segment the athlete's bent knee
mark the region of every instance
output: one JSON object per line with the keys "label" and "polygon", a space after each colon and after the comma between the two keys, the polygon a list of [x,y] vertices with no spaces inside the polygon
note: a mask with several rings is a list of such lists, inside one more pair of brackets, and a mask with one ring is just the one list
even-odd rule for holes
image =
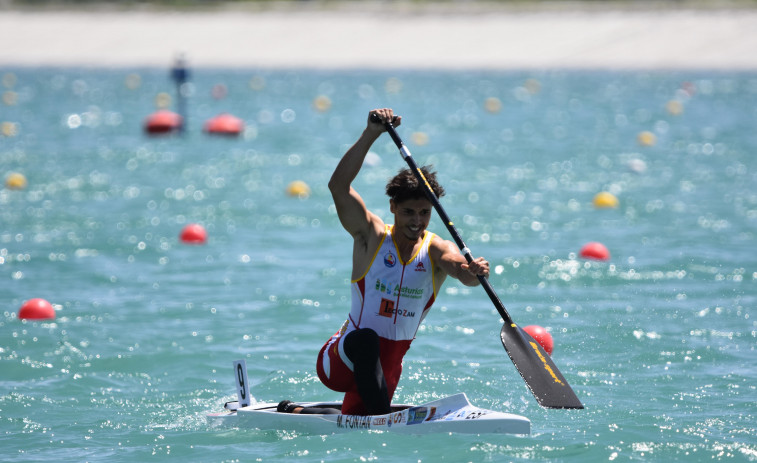
{"label": "athlete's bent knee", "polygon": [[363,328],[351,332],[344,338],[344,350],[348,357],[354,362],[375,362],[379,357],[380,349],[379,336],[373,329],[367,328]]}

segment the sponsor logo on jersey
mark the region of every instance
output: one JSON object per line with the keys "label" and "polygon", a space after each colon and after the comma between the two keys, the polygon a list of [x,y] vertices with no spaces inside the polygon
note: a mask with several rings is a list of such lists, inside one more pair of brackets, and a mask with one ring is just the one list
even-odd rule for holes
{"label": "sponsor logo on jersey", "polygon": [[397,257],[395,256],[390,252],[388,252],[384,257],[384,263],[386,267],[390,267],[390,268],[395,266],[397,262]]}
{"label": "sponsor logo on jersey", "polygon": [[411,318],[415,317],[415,312],[404,309],[396,309],[394,301],[382,298],[379,308],[378,315],[386,317],[393,318],[395,315],[403,317],[407,317]]}
{"label": "sponsor logo on jersey", "polygon": [[424,288],[413,288],[406,286],[400,288],[399,284],[385,281],[377,278],[375,284],[375,290],[383,294],[390,295],[394,297],[399,297],[417,299],[423,298],[424,292]]}

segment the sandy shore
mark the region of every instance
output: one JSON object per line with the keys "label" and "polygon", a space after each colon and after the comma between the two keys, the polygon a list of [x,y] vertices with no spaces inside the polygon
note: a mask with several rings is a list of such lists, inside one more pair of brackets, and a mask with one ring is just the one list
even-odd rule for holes
{"label": "sandy shore", "polygon": [[683,69],[757,70],[757,9],[663,9],[652,11],[638,9],[552,8],[521,9],[483,8],[404,8],[400,4],[385,3],[346,8],[313,8],[300,3],[281,8],[173,12],[169,11],[108,10],[80,11],[18,10],[0,11],[0,66],[168,67],[176,53],[185,52],[192,67],[347,69],[351,68],[496,69]]}

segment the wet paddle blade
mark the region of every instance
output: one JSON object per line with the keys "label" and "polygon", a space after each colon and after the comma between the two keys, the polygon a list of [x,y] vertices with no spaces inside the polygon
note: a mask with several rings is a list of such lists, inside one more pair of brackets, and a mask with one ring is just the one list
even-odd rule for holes
{"label": "wet paddle blade", "polygon": [[583,405],[550,357],[537,341],[515,324],[506,322],[503,326],[500,335],[502,343],[515,366],[540,405],[547,408],[570,409],[584,409]]}

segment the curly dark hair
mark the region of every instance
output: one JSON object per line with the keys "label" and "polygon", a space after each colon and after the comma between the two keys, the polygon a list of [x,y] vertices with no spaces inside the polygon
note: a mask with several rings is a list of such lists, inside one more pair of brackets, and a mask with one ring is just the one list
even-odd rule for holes
{"label": "curly dark hair", "polygon": [[[410,168],[400,169],[397,175],[390,180],[386,186],[386,193],[389,198],[396,203],[400,203],[407,200],[412,199],[426,198],[425,188],[418,180]],[[445,193],[444,188],[438,184],[436,177],[436,172],[432,171],[432,166],[423,166],[420,170],[437,197],[442,197]]]}

